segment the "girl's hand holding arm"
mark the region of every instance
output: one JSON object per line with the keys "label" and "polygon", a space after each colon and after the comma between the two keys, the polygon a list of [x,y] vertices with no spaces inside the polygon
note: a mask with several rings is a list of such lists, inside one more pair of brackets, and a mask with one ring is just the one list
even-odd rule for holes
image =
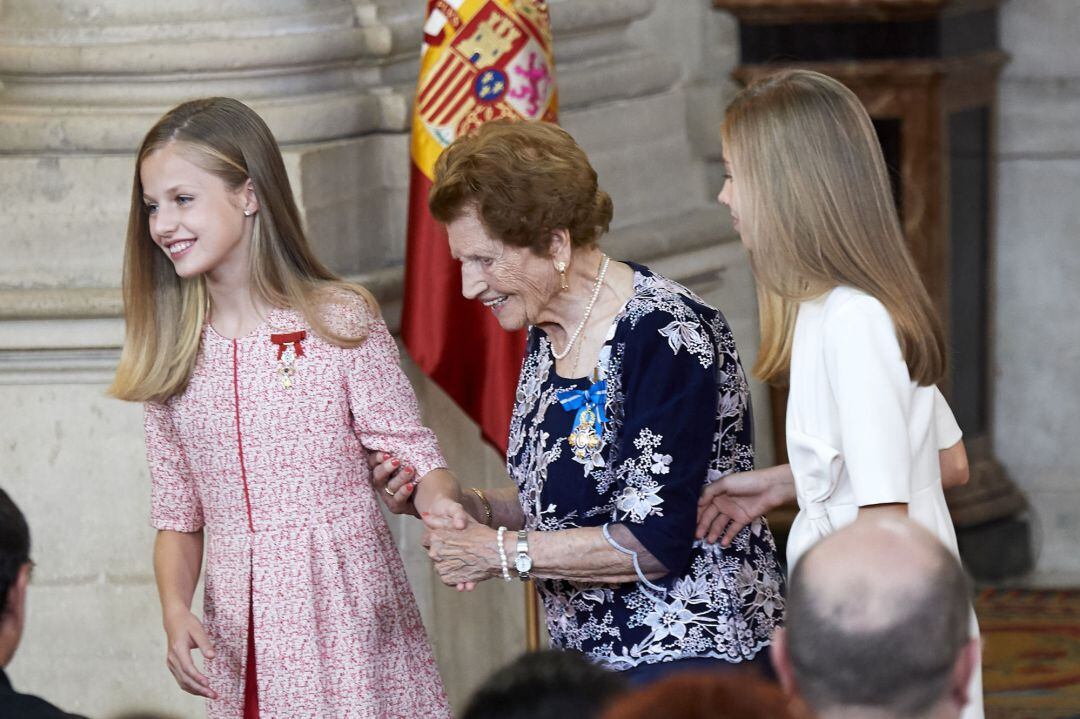
{"label": "girl's hand holding arm", "polygon": [[203,546],[203,532],[179,532],[161,529],[157,535],[154,551],[154,566],[168,644],[167,665],[181,688],[195,695],[217,700],[218,695],[210,686],[209,681],[199,670],[191,656],[192,649],[198,648],[205,658],[214,658],[215,652],[200,620],[191,611],[191,602],[200,575]]}
{"label": "girl's hand holding arm", "polygon": [[415,471],[411,466],[402,465],[401,461],[382,452],[368,452],[368,461],[372,474],[372,484],[377,494],[390,511],[395,514],[419,517],[413,498],[415,487]]}
{"label": "girl's hand holding arm", "polygon": [[722,547],[728,547],[738,533],[758,518],[778,507],[795,499],[794,481],[790,465],[786,464],[765,469],[729,474],[714,481],[703,489],[698,506],[697,538],[713,543],[720,539]]}
{"label": "girl's hand holding arm", "polygon": [[[463,528],[466,515],[487,526],[506,526],[512,530],[524,526],[524,516],[518,502],[517,491],[512,487],[480,490],[464,489],[447,469],[432,470],[420,480],[416,480],[414,467],[383,452],[370,452],[369,463],[372,469],[372,483],[379,497],[393,513],[420,517],[422,512],[441,515],[458,512],[451,506],[456,504],[461,511],[459,528]],[[440,497],[449,501],[436,507],[435,503]]]}
{"label": "girl's hand holding arm", "polygon": [[[364,315],[359,319],[368,329],[368,338],[352,354],[354,371],[347,373],[347,384],[355,431],[363,446],[380,450],[367,452],[372,471],[372,482],[376,493],[392,512],[417,516],[433,507],[436,499],[445,498],[441,511],[456,513],[460,525],[470,512],[474,518],[486,518],[484,508],[472,491],[464,491],[447,469],[433,432],[423,424],[414,392],[399,364],[398,350],[382,318],[359,306],[352,306],[351,311]],[[499,494],[499,510],[507,509],[504,494]],[[512,518],[501,516],[500,521]]]}

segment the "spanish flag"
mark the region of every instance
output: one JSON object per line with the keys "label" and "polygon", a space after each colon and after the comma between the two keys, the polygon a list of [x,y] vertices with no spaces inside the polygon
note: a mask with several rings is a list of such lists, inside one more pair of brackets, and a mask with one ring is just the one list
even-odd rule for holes
{"label": "spanish flag", "polygon": [[450,256],[445,229],[430,216],[427,205],[437,157],[453,140],[489,120],[505,117],[556,122],[557,102],[547,4],[536,0],[428,0],[421,64],[413,111],[408,229],[402,333],[406,347],[416,363],[478,423],[485,439],[505,453],[509,424],[524,347],[524,332],[504,332],[488,309],[462,296],[459,265]]}

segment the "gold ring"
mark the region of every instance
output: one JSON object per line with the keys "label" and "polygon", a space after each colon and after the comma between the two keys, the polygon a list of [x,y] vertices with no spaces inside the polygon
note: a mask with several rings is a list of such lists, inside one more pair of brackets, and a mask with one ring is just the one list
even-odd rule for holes
{"label": "gold ring", "polygon": [[385,486],[383,490],[385,493],[392,497],[395,496],[395,492],[391,490],[390,490],[388,486]]}

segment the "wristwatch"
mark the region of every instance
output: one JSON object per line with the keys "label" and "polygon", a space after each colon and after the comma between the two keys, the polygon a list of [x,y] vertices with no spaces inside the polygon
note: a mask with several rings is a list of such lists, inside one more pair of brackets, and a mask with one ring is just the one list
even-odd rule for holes
{"label": "wristwatch", "polygon": [[523,581],[527,581],[530,577],[529,573],[532,567],[532,560],[528,553],[527,531],[523,530],[519,530],[517,536],[517,553],[515,561],[515,567],[518,573],[518,577]]}

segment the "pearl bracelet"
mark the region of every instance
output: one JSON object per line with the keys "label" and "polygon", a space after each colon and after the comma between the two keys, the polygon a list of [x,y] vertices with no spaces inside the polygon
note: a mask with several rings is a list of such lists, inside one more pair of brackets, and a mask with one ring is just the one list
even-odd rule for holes
{"label": "pearl bracelet", "polygon": [[507,530],[506,526],[499,526],[497,533],[497,542],[498,550],[501,566],[502,577],[507,583],[512,580],[509,570],[508,560],[504,544],[504,537]]}

